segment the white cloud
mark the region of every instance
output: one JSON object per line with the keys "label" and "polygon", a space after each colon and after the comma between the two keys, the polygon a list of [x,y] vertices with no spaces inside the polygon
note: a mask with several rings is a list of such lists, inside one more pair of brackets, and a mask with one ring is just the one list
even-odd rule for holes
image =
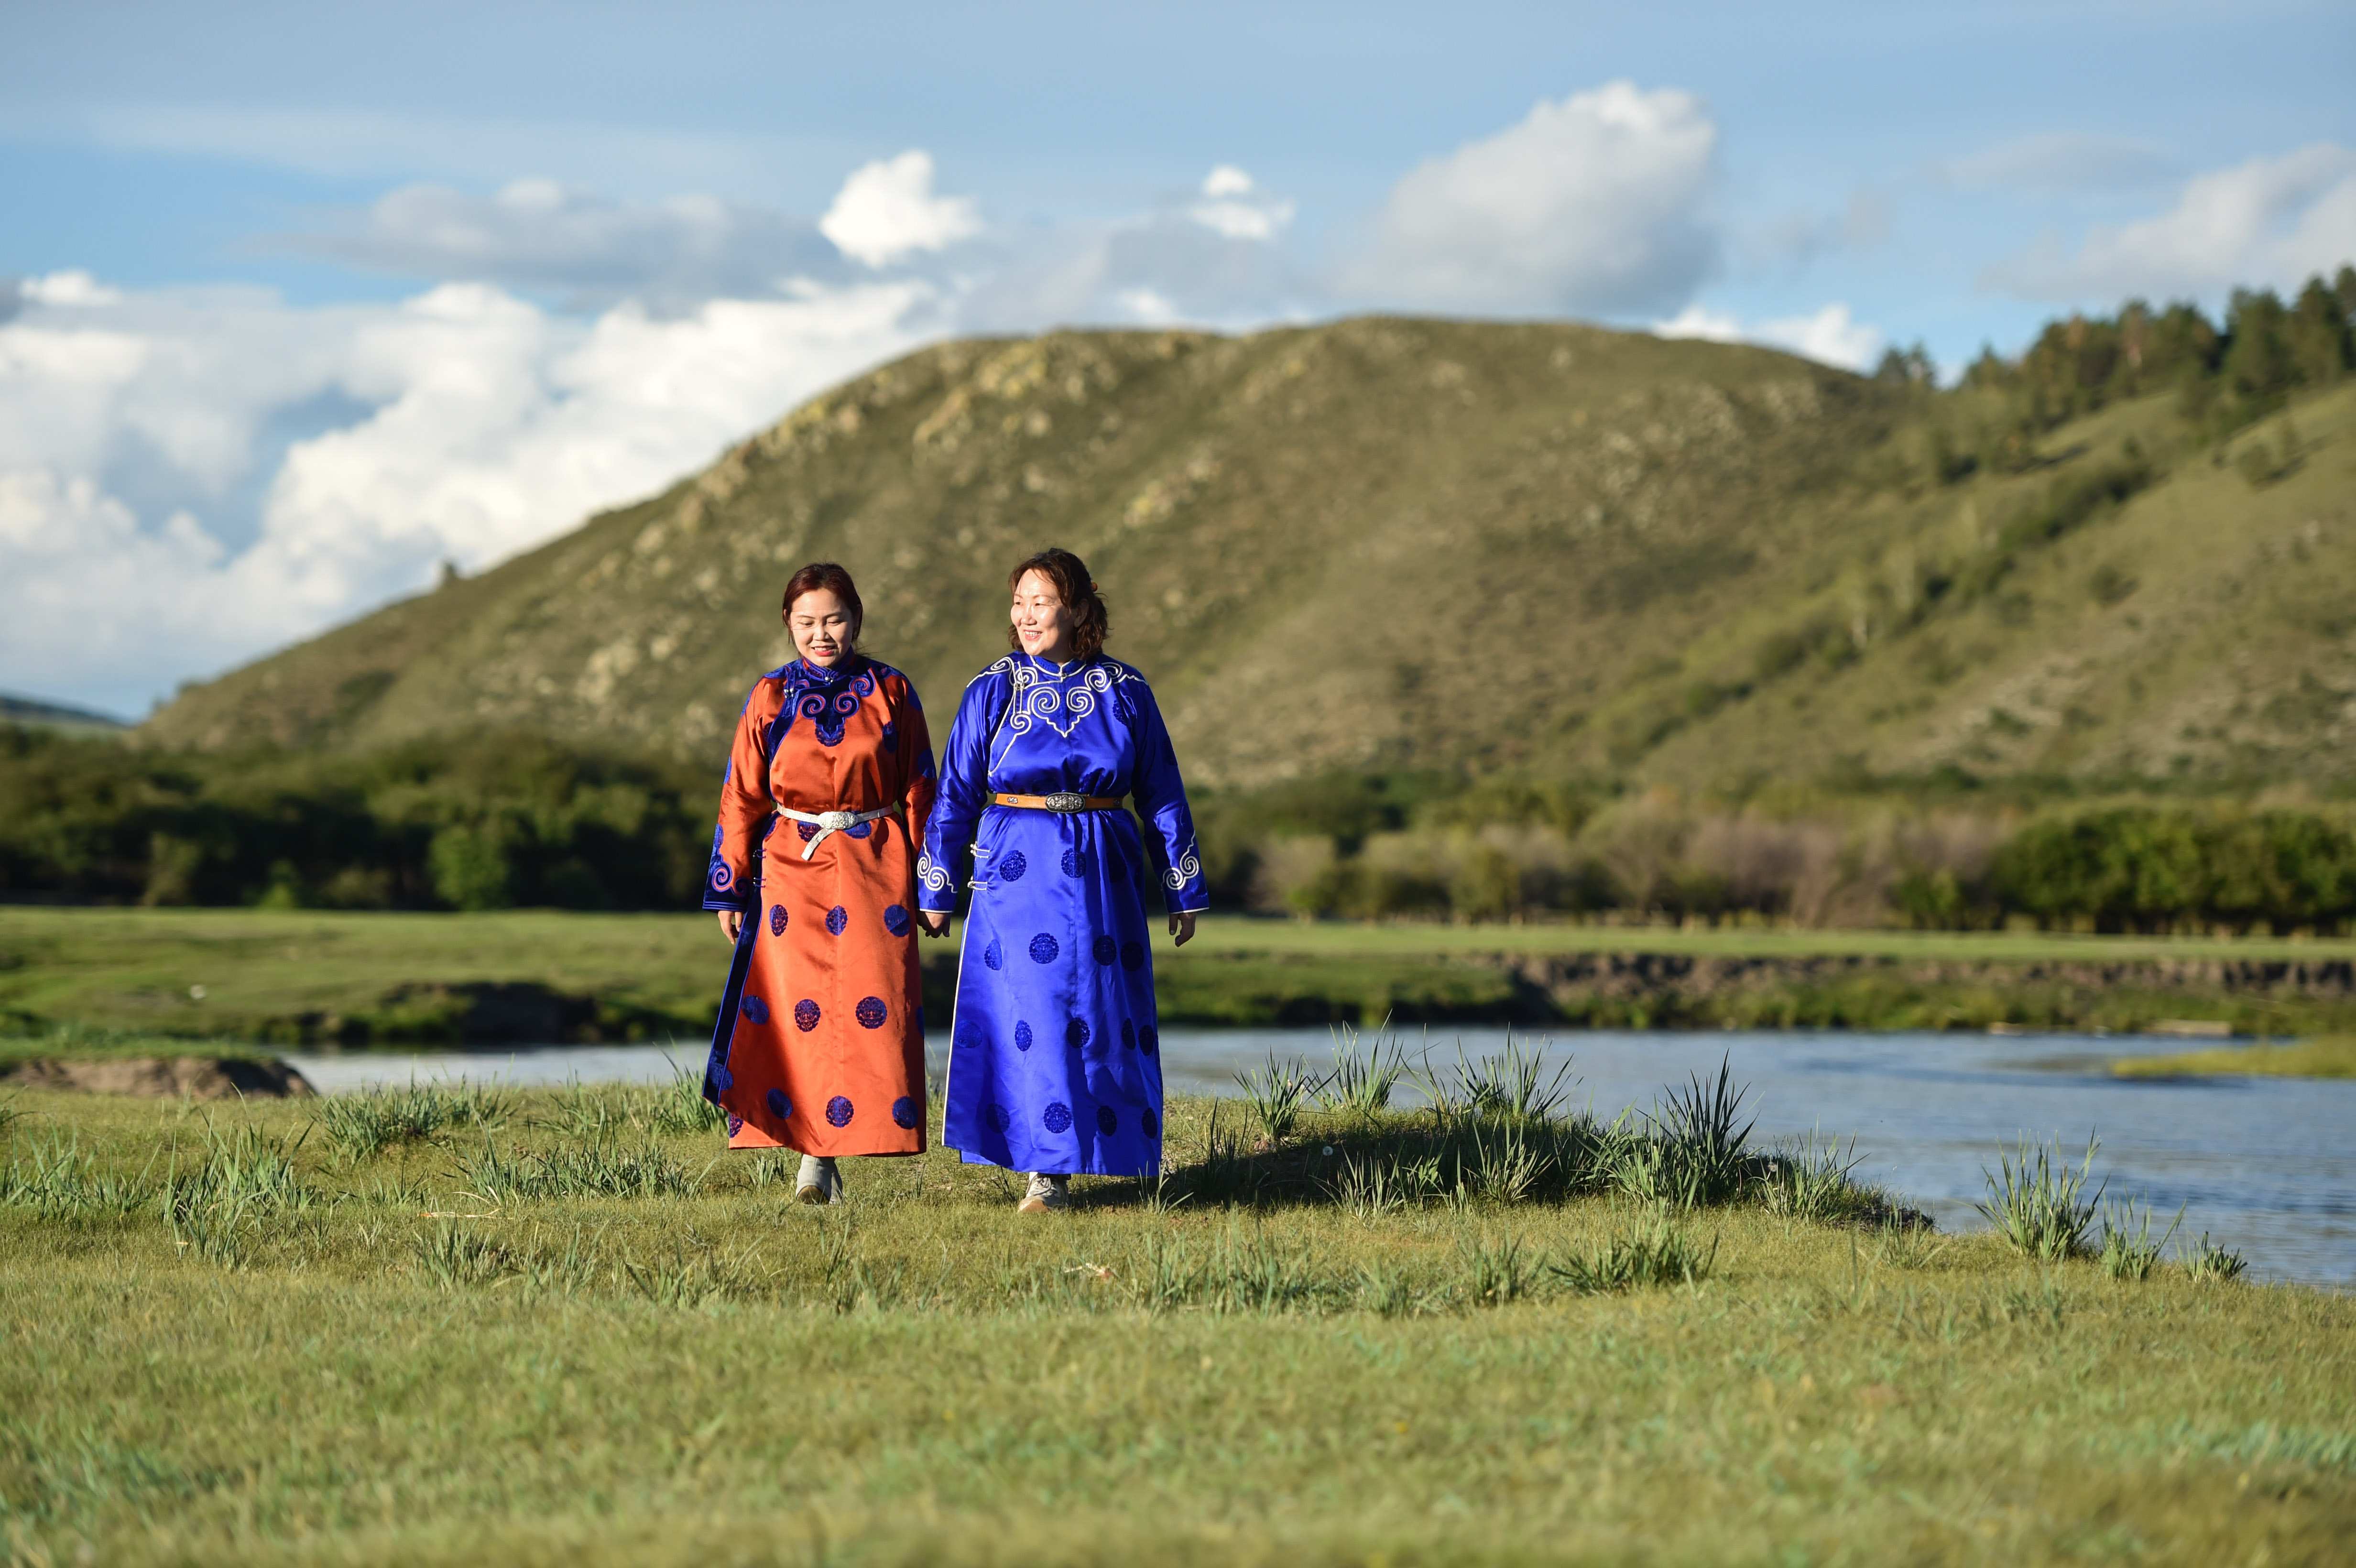
{"label": "white cloud", "polygon": [[1345,285],[1363,293],[1421,305],[1485,310],[1573,309],[1611,315],[1673,308],[1684,303],[1718,261],[1719,240],[1700,212],[1711,178],[1718,132],[1697,97],[1674,90],[1644,91],[1620,80],[1557,103],[1541,101],[1520,124],[1412,169],[1394,188],[1381,215],[1373,251],[1344,271]]}
{"label": "white cloud", "polygon": [[1691,304],[1675,317],[1654,325],[1653,330],[1658,336],[1760,344],[1784,348],[1826,364],[1860,372],[1872,368],[1887,346],[1886,336],[1876,327],[1855,321],[1847,304],[1833,302],[1806,316],[1774,318],[1746,326],[1737,316]]}
{"label": "white cloud", "polygon": [[894,158],[868,163],[850,175],[818,227],[844,254],[878,268],[920,251],[937,251],[981,233],[982,225],[972,198],[934,196],[935,168],[929,154],[914,149]]}
{"label": "white cloud", "polygon": [[[937,331],[937,296],[928,285],[913,281],[802,289],[797,297],[714,300],[668,320],[626,304],[587,320],[553,315],[487,284],[446,284],[397,305],[303,310],[254,295],[119,293],[109,305],[34,305],[0,329],[0,685],[132,710],[178,676],[249,656],[423,584],[442,558],[479,568],[574,526],[586,512],[659,487],[806,397]],[[245,543],[217,517],[225,486],[256,462],[259,432],[283,409],[332,392],[358,411],[337,428],[293,443],[265,485]],[[177,495],[177,503],[136,507],[108,483],[123,473],[126,447],[142,456],[142,488]]]}
{"label": "white cloud", "polygon": [[1248,173],[1233,165],[1222,165],[1215,167],[1201,185],[1201,199],[1188,208],[1189,216],[1196,222],[1230,240],[1270,241],[1295,216],[1296,203],[1278,199],[1259,189]]}
{"label": "white cloud", "polygon": [[605,304],[626,295],[691,299],[767,290],[785,275],[838,272],[838,255],[809,219],[771,209],[691,195],[652,204],[623,204],[546,178],[514,181],[491,197],[474,196],[433,184],[406,186],[385,195],[350,222],[284,237],[280,243],[379,272],[434,281],[463,280],[562,289]]}
{"label": "white cloud", "polygon": [[2192,178],[2185,184],[2173,208],[2151,219],[2090,231],[2073,257],[2051,241],[1989,270],[1988,281],[2024,295],[2044,298],[2212,295],[2234,284],[2295,286],[2306,277],[2356,261],[2356,151],[2326,143]]}

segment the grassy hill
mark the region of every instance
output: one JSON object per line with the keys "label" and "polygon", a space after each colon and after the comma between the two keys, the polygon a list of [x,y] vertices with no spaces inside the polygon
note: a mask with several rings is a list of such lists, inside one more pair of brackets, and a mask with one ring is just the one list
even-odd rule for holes
{"label": "grassy hill", "polygon": [[751,677],[787,657],[776,598],[795,565],[830,557],[852,567],[869,605],[868,646],[909,671],[943,717],[965,678],[1003,647],[1003,570],[1024,551],[1058,542],[1087,555],[1113,607],[1112,651],[1152,676],[1192,774],[1242,788],[1344,768],[1510,769],[1701,788],[1834,772],[2131,774],[2214,781],[2345,778],[2356,743],[2356,384],[2328,385],[2222,438],[2172,391],[2116,400],[2086,417],[2024,425],[2000,393],[1855,377],[1761,348],[1660,340],[1582,326],[1366,319],[1230,338],[1191,333],[1067,333],[928,348],[812,401],[659,497],[597,517],[549,546],[185,692],[139,732],[162,746],[366,745],[463,729],[518,726],[715,760]]}

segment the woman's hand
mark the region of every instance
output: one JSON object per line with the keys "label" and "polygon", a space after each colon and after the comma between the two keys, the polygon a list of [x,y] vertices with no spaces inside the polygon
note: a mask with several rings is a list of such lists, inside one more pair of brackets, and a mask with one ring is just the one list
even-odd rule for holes
{"label": "woman's hand", "polygon": [[1195,912],[1173,912],[1169,917],[1168,928],[1174,940],[1173,945],[1183,947],[1195,933],[1197,915]]}
{"label": "woman's hand", "polygon": [[739,940],[744,916],[742,911],[729,910],[716,911],[720,925],[730,945],[734,945]]}
{"label": "woman's hand", "polygon": [[918,911],[918,919],[925,933],[928,937],[937,938],[947,935],[950,923],[950,915],[948,912]]}

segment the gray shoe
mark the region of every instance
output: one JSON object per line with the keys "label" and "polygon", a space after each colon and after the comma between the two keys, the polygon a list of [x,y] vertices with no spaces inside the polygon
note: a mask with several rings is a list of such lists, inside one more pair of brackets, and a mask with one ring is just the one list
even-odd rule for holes
{"label": "gray shoe", "polygon": [[802,1203],[816,1205],[840,1205],[844,1202],[842,1183],[834,1157],[803,1155],[797,1180],[797,1197]]}
{"label": "gray shoe", "polygon": [[1069,1207],[1068,1177],[1061,1174],[1030,1173],[1025,1196],[1018,1204],[1018,1212],[1032,1213],[1060,1211]]}

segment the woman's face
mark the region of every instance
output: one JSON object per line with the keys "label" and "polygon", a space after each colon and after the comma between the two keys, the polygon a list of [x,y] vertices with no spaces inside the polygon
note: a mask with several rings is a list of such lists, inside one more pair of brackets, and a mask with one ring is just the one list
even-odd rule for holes
{"label": "woman's face", "polygon": [[812,666],[830,667],[849,654],[853,637],[853,624],[849,612],[833,591],[820,587],[802,593],[794,600],[785,619],[798,655]]}
{"label": "woman's face", "polygon": [[1015,585],[1011,613],[1012,623],[1025,653],[1060,664],[1068,658],[1074,618],[1061,600],[1054,582],[1037,571],[1026,572]]}

